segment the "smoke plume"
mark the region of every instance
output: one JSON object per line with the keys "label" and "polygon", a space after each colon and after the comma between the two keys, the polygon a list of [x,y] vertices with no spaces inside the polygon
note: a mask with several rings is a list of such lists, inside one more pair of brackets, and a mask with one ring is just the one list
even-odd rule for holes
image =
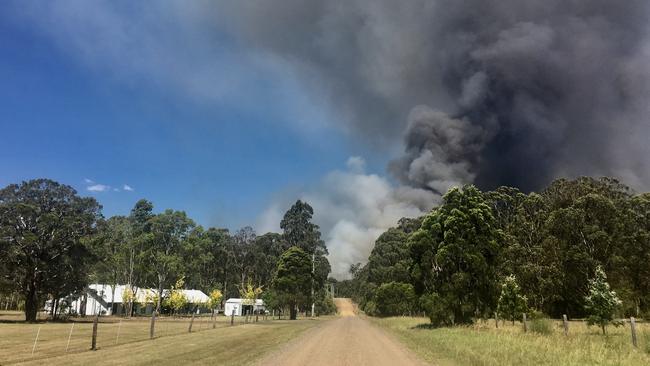
{"label": "smoke plume", "polygon": [[[314,219],[319,225],[330,254],[329,259],[332,266],[332,274],[339,279],[348,276],[349,265],[360,262],[365,263],[378,236],[389,228],[395,225],[401,217],[418,217],[429,211],[439,198],[428,190],[405,187],[395,187],[385,179],[375,174],[367,174],[364,169],[365,161],[359,157],[352,157],[347,161],[347,170],[335,170],[324,177],[319,183],[299,194],[299,198],[309,203],[314,209]],[[279,224],[285,212],[297,199],[294,193],[276,200],[261,216],[256,226],[259,232],[273,231],[280,232]]]}
{"label": "smoke plume", "polygon": [[216,18],[242,41],[290,63],[308,88],[338,111],[342,127],[379,145],[404,135],[405,153],[390,164],[390,171],[405,184],[442,193],[451,185],[473,182],[486,189],[505,183],[527,190],[541,187],[557,176],[614,175],[639,188],[648,187],[650,178],[648,105],[650,73],[650,44],[648,40],[648,2],[643,0],[616,1],[604,0],[427,0],[400,2],[387,0],[343,0],[339,1],[259,1],[222,4]]}

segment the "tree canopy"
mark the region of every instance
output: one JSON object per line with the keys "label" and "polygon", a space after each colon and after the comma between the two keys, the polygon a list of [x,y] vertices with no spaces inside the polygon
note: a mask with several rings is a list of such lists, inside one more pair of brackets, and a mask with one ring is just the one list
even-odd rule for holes
{"label": "tree canopy", "polygon": [[92,198],[79,197],[73,188],[47,179],[38,179],[10,185],[0,191],[0,255],[2,259],[0,270],[3,279],[12,288],[22,293],[25,303],[26,321],[35,321],[40,304],[48,295],[58,298],[81,290],[86,284],[87,273],[94,258],[84,240],[96,232],[97,223],[101,218],[101,206]]}

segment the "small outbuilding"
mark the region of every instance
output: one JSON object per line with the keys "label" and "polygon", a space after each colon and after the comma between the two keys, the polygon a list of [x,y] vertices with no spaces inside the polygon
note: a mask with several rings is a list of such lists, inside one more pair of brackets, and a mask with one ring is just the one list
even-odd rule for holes
{"label": "small outbuilding", "polygon": [[245,304],[247,300],[239,298],[229,298],[225,303],[224,310],[224,314],[227,316],[236,315],[234,316],[239,316],[256,313],[260,314],[265,312],[265,307],[264,303],[262,299],[257,299],[254,305],[250,304]]}

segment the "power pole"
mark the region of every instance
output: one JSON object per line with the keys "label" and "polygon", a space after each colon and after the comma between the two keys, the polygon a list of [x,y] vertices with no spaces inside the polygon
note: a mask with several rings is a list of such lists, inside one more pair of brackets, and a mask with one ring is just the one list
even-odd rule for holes
{"label": "power pole", "polygon": [[311,291],[312,302],[311,311],[311,316],[313,319],[314,315],[315,308],[314,295],[314,285],[315,265],[315,253],[316,252],[312,253],[312,272]]}

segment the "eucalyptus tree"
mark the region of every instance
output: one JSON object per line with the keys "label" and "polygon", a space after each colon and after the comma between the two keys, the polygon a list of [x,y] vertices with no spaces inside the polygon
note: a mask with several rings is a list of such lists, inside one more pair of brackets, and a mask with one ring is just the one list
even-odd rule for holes
{"label": "eucalyptus tree", "polygon": [[184,266],[183,249],[183,243],[189,235],[195,224],[183,211],[176,211],[168,209],[162,213],[154,216],[148,221],[150,228],[150,233],[147,234],[145,251],[153,276],[153,280],[158,290],[156,302],[156,311],[160,312],[162,302],[163,290],[170,287],[182,275]]}
{"label": "eucalyptus tree", "polygon": [[410,239],[410,247],[413,264],[412,275],[418,292],[425,295],[432,295],[440,297],[447,312],[451,315],[450,320],[455,323],[470,323],[473,316],[480,315],[495,309],[497,292],[497,266],[504,234],[496,226],[496,222],[491,209],[478,189],[472,185],[461,188],[453,188],[443,198],[443,204],[426,216],[419,230],[414,233]]}
{"label": "eucalyptus tree", "polygon": [[310,256],[302,249],[294,246],[290,248],[282,254],[278,263],[277,271],[272,284],[273,293],[276,301],[284,306],[289,308],[291,321],[296,319],[298,307],[305,306],[311,302],[312,276],[312,266]]}
{"label": "eucalyptus tree", "polygon": [[16,184],[11,184],[0,191],[0,255],[2,262],[0,269],[4,281],[9,283],[11,287],[21,292],[25,302],[25,315],[27,321],[35,321],[38,309],[47,294],[64,294],[77,292],[87,284],[89,263],[93,259],[83,239],[94,234],[97,222],[101,217],[101,207],[94,198],[81,198],[72,187],[46,179],[36,179]]}

